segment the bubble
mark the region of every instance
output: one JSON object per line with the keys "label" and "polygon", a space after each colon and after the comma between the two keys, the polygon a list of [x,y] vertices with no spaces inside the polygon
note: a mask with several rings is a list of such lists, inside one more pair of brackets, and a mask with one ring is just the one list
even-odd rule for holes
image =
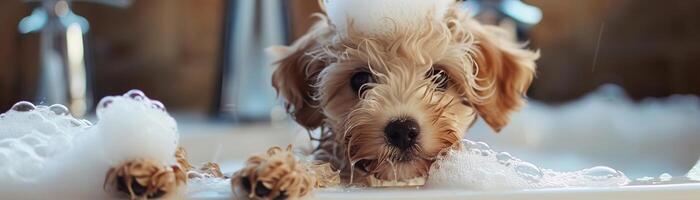
{"label": "bubble", "polygon": [[159,101],[155,100],[151,100],[151,107],[159,110],[165,111],[165,107],[163,103]]}
{"label": "bubble", "polygon": [[513,156],[510,153],[506,152],[498,152],[500,153],[496,154],[496,158],[498,162],[505,165],[509,165],[513,160]]}
{"label": "bubble", "polygon": [[83,122],[81,120],[75,119],[69,119],[70,125],[73,127],[79,127],[83,126]]}
{"label": "bubble", "polygon": [[606,180],[606,179],[622,177],[623,176],[622,172],[619,171],[606,166],[594,166],[596,167],[589,168],[582,171],[584,176],[585,176],[594,180]]}
{"label": "bubble", "polygon": [[638,181],[650,181],[654,179],[654,177],[644,176],[646,177],[642,177],[635,179]]}
{"label": "bubble", "polygon": [[491,150],[490,146],[484,142],[476,142],[475,144],[475,148],[482,150]]}
{"label": "bubble", "polygon": [[20,139],[21,142],[25,144],[30,146],[34,146],[39,144],[43,142],[42,141],[39,137],[32,135],[26,135]]}
{"label": "bubble", "polygon": [[494,153],[491,149],[489,145],[483,142],[476,142],[474,147],[477,149],[479,149],[481,152],[480,156],[488,156]]}
{"label": "bubble", "polygon": [[29,102],[25,101],[20,101],[12,106],[11,109],[11,110],[19,112],[26,112],[31,111],[36,109],[35,105]]}
{"label": "bubble", "polygon": [[50,151],[48,145],[44,144],[42,144],[34,147],[35,154],[37,154],[39,156],[44,158],[49,157],[52,155],[53,155]]}
{"label": "bubble", "polygon": [[47,108],[55,114],[57,115],[64,116],[70,115],[70,111],[69,110],[66,106],[58,104],[54,104]]}
{"label": "bubble", "polygon": [[89,127],[93,125],[92,122],[88,121],[90,120],[84,119],[79,120],[87,127]]}
{"label": "bubble", "polygon": [[131,90],[124,94],[124,97],[127,97],[136,100],[144,100],[148,98],[146,96],[142,91],[138,90]]}
{"label": "bubble", "polygon": [[518,162],[517,164],[516,162],[514,169],[518,175],[519,175],[523,178],[529,181],[537,182],[541,179],[543,175],[542,171],[538,167],[531,163],[527,162]]}
{"label": "bubble", "polygon": [[111,97],[105,97],[101,99],[97,106],[96,110],[96,114],[98,118],[102,118],[103,113],[106,109],[107,108],[115,102],[118,97],[114,97],[110,96]]}
{"label": "bubble", "polygon": [[106,108],[114,102],[114,101],[113,97],[106,97],[102,99],[98,104],[98,108]]}
{"label": "bubble", "polygon": [[470,153],[471,152],[476,155],[482,155],[482,151],[478,149],[470,149]]}
{"label": "bubble", "polygon": [[486,156],[484,157],[489,156],[494,153],[491,151],[482,151],[480,155],[482,156]]}
{"label": "bubble", "polygon": [[662,181],[669,181],[673,178],[672,175],[671,175],[667,173],[661,173],[663,174],[659,175],[659,180]]}
{"label": "bubble", "polygon": [[476,145],[476,143],[475,142],[465,139],[463,139],[462,141],[462,145],[463,144],[465,148],[469,149],[474,148],[472,147]]}
{"label": "bubble", "polygon": [[492,154],[494,152],[490,149],[489,145],[483,142],[474,142],[467,140],[463,140],[463,144],[465,148],[469,149],[469,151],[477,155],[486,156],[488,156]]}

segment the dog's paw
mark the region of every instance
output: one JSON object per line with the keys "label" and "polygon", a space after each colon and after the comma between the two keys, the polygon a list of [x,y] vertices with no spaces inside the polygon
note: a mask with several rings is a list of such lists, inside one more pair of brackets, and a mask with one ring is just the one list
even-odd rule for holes
{"label": "dog's paw", "polygon": [[132,199],[150,199],[162,197],[168,194],[177,192],[178,186],[186,184],[186,175],[177,165],[171,166],[165,166],[152,160],[146,159],[138,159],[126,162],[116,167],[111,168],[107,173],[103,187],[109,191],[114,190],[125,193]]}
{"label": "dog's paw", "polygon": [[273,147],[268,150],[266,154],[253,156],[248,159],[244,168],[236,172],[231,179],[232,183],[232,188],[234,192],[243,191],[250,199],[272,199],[276,200],[283,199],[296,199],[304,197],[311,192],[311,190],[316,184],[316,180],[309,170],[308,166],[298,161],[293,154],[291,150],[291,145],[285,150],[278,147]]}

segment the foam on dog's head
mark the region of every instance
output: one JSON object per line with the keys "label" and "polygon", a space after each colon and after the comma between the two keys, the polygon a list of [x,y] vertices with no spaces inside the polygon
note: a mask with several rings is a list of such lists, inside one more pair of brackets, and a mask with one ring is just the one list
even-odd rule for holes
{"label": "foam on dog's head", "polygon": [[371,36],[383,36],[395,31],[392,27],[400,28],[404,30],[415,28],[424,27],[421,25],[432,20],[440,20],[445,14],[449,6],[455,0],[323,0],[327,14],[331,22],[341,34],[345,34],[350,24],[354,31]]}

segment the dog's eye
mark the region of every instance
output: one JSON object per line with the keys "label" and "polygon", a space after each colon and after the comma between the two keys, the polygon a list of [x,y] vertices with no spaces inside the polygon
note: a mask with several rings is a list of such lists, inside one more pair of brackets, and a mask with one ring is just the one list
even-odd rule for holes
{"label": "dog's eye", "polygon": [[433,83],[436,84],[437,88],[440,90],[446,90],[448,86],[449,78],[445,71],[441,69],[437,69],[433,68],[426,74],[426,78],[431,79],[432,79]]}
{"label": "dog's eye", "polygon": [[369,83],[373,83],[374,81],[371,73],[367,72],[358,72],[354,74],[353,75],[350,80],[350,85],[353,91],[357,92],[357,94],[363,94],[370,87],[364,86]]}

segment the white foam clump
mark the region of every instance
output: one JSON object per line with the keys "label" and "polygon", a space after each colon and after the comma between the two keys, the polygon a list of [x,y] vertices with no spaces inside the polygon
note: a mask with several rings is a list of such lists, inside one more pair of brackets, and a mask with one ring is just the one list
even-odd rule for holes
{"label": "white foam clump", "polygon": [[0,114],[0,192],[5,199],[102,199],[111,197],[102,188],[105,175],[109,168],[127,160],[139,158],[149,158],[167,164],[175,164],[174,154],[178,140],[176,121],[169,116],[160,102],[148,99],[141,91],[133,90],[121,96],[105,97],[97,107],[98,122],[94,125],[87,120],[73,118],[66,107],[60,105],[44,106],[35,106],[27,101],[18,103],[5,113]]}
{"label": "white foam clump", "polygon": [[372,36],[385,36],[395,30],[386,27],[410,28],[421,27],[427,22],[429,17],[435,20],[441,20],[454,0],[324,0],[326,11],[331,22],[342,34],[346,33],[348,25],[352,25],[355,31]]}
{"label": "white foam clump", "polygon": [[452,150],[442,157],[431,167],[426,185],[428,187],[453,188],[476,190],[503,190],[532,189],[566,187],[610,187],[627,185],[630,181],[622,172],[605,166],[598,166],[571,172],[559,172],[549,169],[543,169],[529,162],[521,160],[505,152],[498,152],[491,149],[486,143],[463,140],[461,149]]}

